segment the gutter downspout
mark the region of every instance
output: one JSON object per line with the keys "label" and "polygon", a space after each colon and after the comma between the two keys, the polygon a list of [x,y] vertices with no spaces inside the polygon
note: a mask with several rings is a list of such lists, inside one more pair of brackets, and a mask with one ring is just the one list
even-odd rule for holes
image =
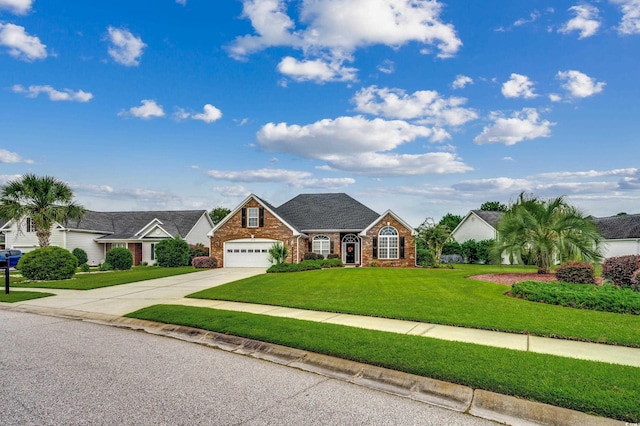
{"label": "gutter downspout", "polygon": [[299,240],[301,236],[302,235],[298,235],[296,238],[296,263],[299,263]]}

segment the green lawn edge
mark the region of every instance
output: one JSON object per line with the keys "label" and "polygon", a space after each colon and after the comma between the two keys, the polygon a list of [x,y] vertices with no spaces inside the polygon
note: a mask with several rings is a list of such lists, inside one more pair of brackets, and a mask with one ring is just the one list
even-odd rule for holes
{"label": "green lawn edge", "polygon": [[56,294],[40,292],[20,291],[10,291],[10,294],[0,293],[0,302],[7,303],[12,303],[46,297],[53,296]]}
{"label": "green lawn edge", "polygon": [[167,268],[152,266],[136,267],[127,271],[116,271],[85,273],[79,273],[69,280],[45,281],[28,281],[24,278],[14,277],[10,279],[10,287],[23,288],[43,288],[58,289],[87,290],[155,279],[185,274],[202,271],[191,266],[172,268]]}
{"label": "green lawn edge", "polygon": [[127,317],[192,327],[249,338],[342,358],[495,392],[629,422],[640,422],[640,368],[581,360],[421,337],[285,318],[271,317],[263,315],[175,305],[156,305],[127,314]]}
{"label": "green lawn edge", "polygon": [[469,275],[506,272],[533,272],[532,268],[476,265],[456,265],[455,269],[427,269],[365,268],[313,271],[285,274],[263,274],[194,293],[185,297],[245,302],[331,312],[373,316],[540,336],[634,347],[640,347],[640,316],[592,311],[538,303],[505,296],[511,287],[505,285],[469,279]]}

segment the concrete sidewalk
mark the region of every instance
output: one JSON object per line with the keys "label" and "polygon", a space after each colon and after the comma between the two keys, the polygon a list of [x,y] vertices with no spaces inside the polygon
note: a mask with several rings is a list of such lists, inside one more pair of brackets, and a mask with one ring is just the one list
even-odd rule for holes
{"label": "concrete sidewalk", "polygon": [[17,290],[39,291],[55,293],[56,296],[8,304],[1,303],[6,309],[36,312],[59,310],[77,317],[99,314],[115,317],[121,316],[139,309],[157,304],[175,304],[260,314],[320,322],[455,341],[596,361],[640,367],[640,349],[618,346],[590,343],[468,328],[356,315],[334,313],[256,304],[185,298],[188,294],[263,273],[263,268],[223,268],[90,290],[54,290],[38,288]]}

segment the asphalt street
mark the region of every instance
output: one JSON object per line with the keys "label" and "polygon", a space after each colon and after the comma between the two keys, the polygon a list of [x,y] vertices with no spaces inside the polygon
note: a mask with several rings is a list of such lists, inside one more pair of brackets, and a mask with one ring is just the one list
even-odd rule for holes
{"label": "asphalt street", "polygon": [[487,425],[494,423],[467,415],[264,361],[173,339],[86,322],[15,312],[0,311],[0,425],[79,425],[83,424],[172,425]]}

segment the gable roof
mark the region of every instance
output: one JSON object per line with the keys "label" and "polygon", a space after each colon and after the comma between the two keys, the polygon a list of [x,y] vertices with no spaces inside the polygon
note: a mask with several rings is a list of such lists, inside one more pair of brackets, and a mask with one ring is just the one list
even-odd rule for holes
{"label": "gable roof", "polygon": [[505,213],[501,211],[472,210],[472,212],[494,228],[496,228],[498,223]]}
{"label": "gable roof", "polygon": [[184,239],[202,216],[206,214],[206,210],[185,210],[183,211],[140,211],[118,212],[103,212],[87,211],[82,219],[68,221],[63,224],[66,229],[80,231],[89,231],[108,234],[98,239],[139,239],[145,236],[139,233],[156,219],[162,228],[172,236],[178,235]]}
{"label": "gable roof", "polygon": [[631,215],[626,215],[598,218],[593,218],[599,231],[603,238],[608,240],[619,239],[631,239],[640,238],[640,214],[629,214]]}
{"label": "gable roof", "polygon": [[276,209],[277,213],[290,224],[300,231],[343,230],[359,231],[366,228],[380,217],[376,212],[344,193],[322,193],[320,194],[301,194],[288,201]]}

